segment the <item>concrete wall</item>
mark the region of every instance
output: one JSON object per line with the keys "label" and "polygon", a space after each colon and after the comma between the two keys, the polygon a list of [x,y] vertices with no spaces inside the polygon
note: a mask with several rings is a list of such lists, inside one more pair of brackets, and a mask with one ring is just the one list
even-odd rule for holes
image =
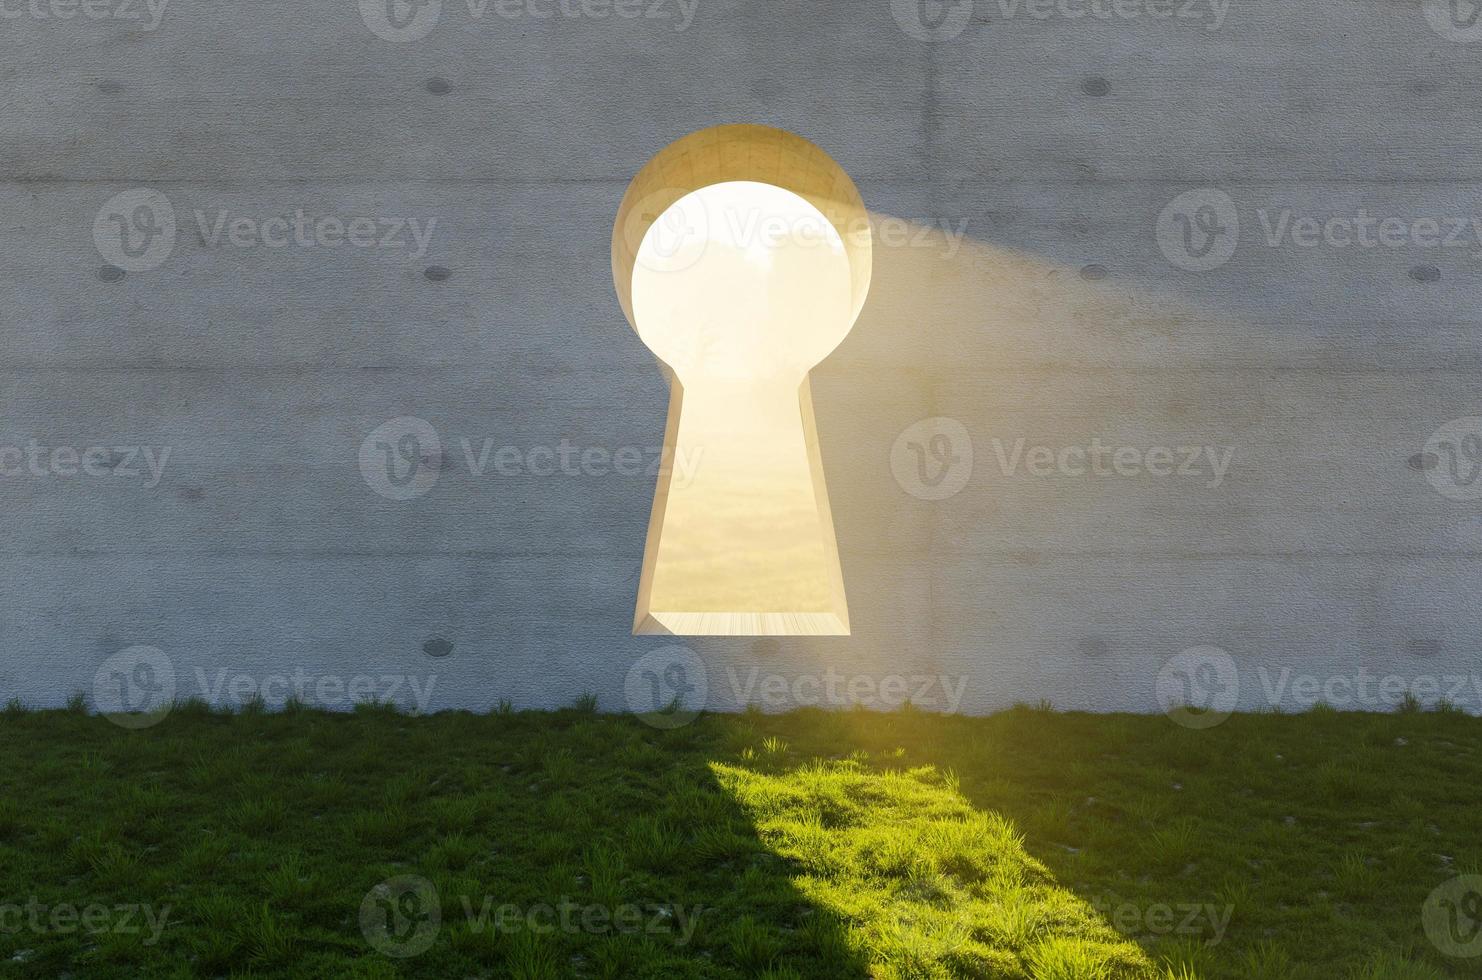
{"label": "concrete wall", "polygon": [[[0,482],[0,697],[53,706],[81,689],[103,706],[143,705],[162,690],[224,699],[298,675],[310,701],[339,705],[335,684],[373,677],[377,694],[443,707],[558,706],[588,691],[614,711],[705,675],[709,707],[865,697],[896,674],[920,703],[977,712],[1044,699],[1066,708],[1158,710],[1184,673],[1219,707],[1299,706],[1315,687],[1342,705],[1382,708],[1405,686],[1479,710],[1482,481],[1470,481],[1482,441],[1481,415],[1482,26],[1413,0],[1122,0],[765,3],[730,0],[444,1],[387,15],[384,2],[248,2],[0,1]],[[620,315],[607,270],[611,220],[628,179],[663,144],[697,128],[732,121],[762,121],[813,139],[852,173],[877,221],[874,290],[854,333],[814,374],[814,396],[855,633],[847,638],[688,640],[696,659],[629,632],[654,479],[642,473],[475,474],[463,448],[658,447],[668,395],[657,366]],[[300,245],[274,216],[373,220],[383,245]],[[426,460],[420,481],[400,490],[362,447],[379,430]],[[141,256],[123,253],[115,219],[167,227],[164,200],[176,225]],[[1066,448],[1098,446],[1104,472]]]}

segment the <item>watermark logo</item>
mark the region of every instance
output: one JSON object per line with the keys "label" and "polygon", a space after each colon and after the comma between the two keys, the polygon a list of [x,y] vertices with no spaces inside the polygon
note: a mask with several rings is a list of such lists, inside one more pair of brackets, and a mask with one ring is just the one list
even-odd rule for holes
{"label": "watermark logo", "polygon": [[973,444],[966,427],[958,420],[947,417],[934,417],[919,421],[901,432],[892,446],[890,457],[891,470],[897,482],[905,492],[919,499],[930,501],[938,501],[954,496],[967,485],[973,470]]}
{"label": "watermark logo", "polygon": [[368,486],[377,494],[390,500],[405,501],[424,495],[436,484],[442,465],[442,445],[436,429],[424,419],[407,416],[390,420],[377,428],[364,439],[359,449],[359,468]]}
{"label": "watermark logo", "polygon": [[1239,218],[1234,201],[1223,191],[1211,187],[1184,192],[1168,203],[1159,214],[1156,225],[1156,236],[1159,247],[1167,260],[1179,269],[1197,272],[1209,271],[1223,265],[1233,256],[1239,237]]}
{"label": "watermark logo", "polygon": [[1446,422],[1435,430],[1426,442],[1421,458],[1425,476],[1430,485],[1447,498],[1458,501],[1471,501],[1482,498],[1482,416],[1469,416]]}
{"label": "watermark logo", "polygon": [[431,948],[440,930],[442,913],[439,897],[435,886],[425,878],[412,875],[402,875],[383,881],[372,888],[362,901],[359,918],[362,934],[375,950],[391,958],[407,958],[419,955]]}
{"label": "watermark logo", "polygon": [[168,259],[173,250],[176,236],[176,217],[172,205],[163,193],[149,188],[136,188],[119,193],[105,202],[95,217],[93,236],[98,252],[108,264],[129,272],[141,272],[156,268]]}
{"label": "watermark logo", "polygon": [[359,0],[360,15],[365,24],[378,38],[395,44],[416,41],[426,37],[433,29],[441,18],[442,0]]}
{"label": "watermark logo", "polygon": [[176,689],[176,678],[173,663],[163,651],[153,646],[135,645],[113,654],[99,666],[94,677],[93,698],[95,709],[117,725],[130,729],[142,729],[161,722],[173,707]]}
{"label": "watermark logo", "polygon": [[1432,891],[1422,906],[1422,921],[1425,933],[1434,946],[1448,957],[1471,958],[1482,956],[1482,875],[1470,874],[1452,878]]}
{"label": "watermark logo", "polygon": [[1482,39],[1482,4],[1475,0],[1424,0],[1424,15],[1429,25],[1436,34],[1449,41],[1461,43],[1471,43]]}
{"label": "watermark logo", "polygon": [[1179,725],[1193,729],[1205,729],[1219,724],[1230,716],[1239,698],[1239,679],[1236,664],[1227,652],[1215,646],[1205,645],[1186,649],[1168,660],[1159,671],[1156,681],[1156,697],[1163,712]]}
{"label": "watermark logo", "polygon": [[708,672],[703,660],[693,651],[683,645],[669,645],[651,651],[637,660],[627,672],[624,690],[629,709],[647,724],[659,729],[674,729],[690,723],[704,710],[708,697]]}
{"label": "watermark logo", "polygon": [[974,13],[974,0],[891,0],[891,14],[905,34],[917,40],[931,42],[955,39],[964,32]]}
{"label": "watermark logo", "polygon": [[709,210],[700,198],[675,188],[662,188],[646,195],[627,211],[623,232],[627,244],[634,254],[636,264],[652,272],[673,273],[687,269],[700,259],[710,238]]}

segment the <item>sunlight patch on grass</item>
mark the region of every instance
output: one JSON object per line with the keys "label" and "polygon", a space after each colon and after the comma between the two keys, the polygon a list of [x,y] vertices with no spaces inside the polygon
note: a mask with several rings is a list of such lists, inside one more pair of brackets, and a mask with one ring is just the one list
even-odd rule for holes
{"label": "sunlight patch on grass", "polygon": [[767,773],[715,762],[711,767],[718,781],[751,817],[761,842],[794,869],[793,883],[807,899],[842,919],[849,943],[864,952],[877,978],[1027,977],[1084,980],[1160,976],[1138,945],[1124,940],[1074,894],[1056,885],[1044,866],[1026,853],[1022,836],[1000,815],[977,811],[959,794],[953,780],[930,767],[872,773],[856,761],[809,762],[789,771]]}

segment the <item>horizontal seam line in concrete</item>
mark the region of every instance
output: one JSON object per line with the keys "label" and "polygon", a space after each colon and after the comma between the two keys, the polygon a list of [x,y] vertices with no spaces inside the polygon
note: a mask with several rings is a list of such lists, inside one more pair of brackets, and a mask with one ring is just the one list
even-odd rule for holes
{"label": "horizontal seam line in concrete", "polygon": [[[945,181],[953,187],[1024,185],[1149,186],[1230,187],[1286,187],[1296,184],[1371,184],[1381,186],[1408,185],[1482,185],[1482,170],[1475,174],[1440,177],[1384,177],[1322,174],[1251,178],[1217,176],[1165,178],[1148,177],[1102,178],[1039,176],[1035,177],[977,178],[969,180],[922,177],[879,176],[850,174],[856,184],[896,184],[915,187],[936,187]],[[550,186],[627,184],[634,176],[572,177],[555,180],[548,177],[507,177],[477,176],[445,177],[410,175],[317,175],[286,177],[262,177],[235,175],[196,177],[74,176],[16,176],[0,179],[0,187],[45,184],[283,184],[296,185],[320,183],[387,184],[497,184]]]}
{"label": "horizontal seam line in concrete", "polygon": [[[1165,552],[1103,551],[979,551],[957,550],[940,555],[934,560],[939,564],[942,558],[991,559],[1018,566],[1027,558],[1058,560],[1108,559],[1136,561],[1212,561],[1235,560],[1270,561],[1370,561],[1375,560],[1482,561],[1482,551],[1287,551]],[[520,559],[588,559],[611,556],[606,552],[519,552],[464,550],[378,551],[372,552],[326,550],[229,550],[195,551],[172,548],[123,550],[10,551],[0,552],[0,560],[31,558],[211,558],[245,560],[273,559],[328,560],[393,560],[413,558]],[[866,552],[858,557],[879,557],[887,552]]]}
{"label": "horizontal seam line in concrete", "polygon": [[[1000,360],[982,367],[958,366],[946,370],[863,360],[819,367],[811,374],[815,382],[826,383],[834,373],[846,374],[855,368],[914,378],[925,372],[940,377],[995,377],[1029,372],[1083,375],[1234,375],[1254,373],[1341,375],[1388,377],[1407,374],[1470,377],[1482,373],[1482,354],[1467,357],[1468,364],[1458,365],[1454,356],[1440,355],[1447,363],[1426,364],[1422,357],[1410,365],[1360,361],[1311,363],[1249,362],[1219,365],[1201,362],[1156,364],[1140,363],[1007,362]],[[427,364],[381,365],[272,363],[268,364],[175,365],[34,363],[17,365],[13,362],[0,369],[0,377],[39,374],[274,374],[358,374],[364,372],[413,375],[452,375],[528,371],[529,365],[443,365]],[[566,376],[623,370],[625,374],[644,375],[654,372],[653,364],[613,365],[594,364],[586,371],[566,371]],[[594,407],[607,407],[610,403],[600,403]]]}

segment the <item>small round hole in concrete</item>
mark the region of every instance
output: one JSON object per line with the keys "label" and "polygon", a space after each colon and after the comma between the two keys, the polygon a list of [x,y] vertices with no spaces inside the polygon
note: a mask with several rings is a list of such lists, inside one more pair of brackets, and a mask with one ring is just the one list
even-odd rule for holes
{"label": "small round hole in concrete", "polygon": [[427,640],[422,647],[424,654],[432,658],[443,658],[448,656],[453,652],[454,646],[453,642],[442,637],[434,637]]}
{"label": "small round hole in concrete", "polygon": [[1407,641],[1406,646],[1407,653],[1412,656],[1421,657],[1433,657],[1440,654],[1442,645],[1440,639],[1427,637],[1425,638],[1413,638]]}
{"label": "small round hole in concrete", "polygon": [[1097,658],[1106,656],[1110,651],[1110,643],[1104,639],[1097,637],[1091,637],[1076,642],[1077,649],[1083,656]]}
{"label": "small round hole in concrete", "polygon": [[1110,84],[1106,78],[1098,76],[1093,76],[1084,79],[1081,85],[1081,90],[1085,95],[1093,97],[1101,97],[1107,95],[1110,90]]}
{"label": "small round hole in concrete", "polygon": [[1414,266],[1409,270],[1409,276],[1414,280],[1421,283],[1429,283],[1437,281],[1442,277],[1440,271],[1436,266],[1423,264]]}
{"label": "small round hole in concrete", "polygon": [[1411,469],[1419,471],[1428,471],[1434,469],[1439,463],[1439,457],[1436,453],[1423,452],[1414,454],[1408,458],[1407,464]]}
{"label": "small round hole in concrete", "polygon": [[1079,274],[1082,279],[1089,282],[1097,282],[1106,279],[1109,273],[1107,269],[1102,265],[1093,263],[1085,266],[1080,269]]}
{"label": "small round hole in concrete", "polygon": [[434,265],[427,267],[424,271],[424,275],[427,280],[434,282],[443,282],[448,280],[452,274],[448,268]]}
{"label": "small round hole in concrete", "polygon": [[452,84],[446,79],[439,77],[432,77],[425,83],[425,87],[428,92],[435,95],[445,95],[452,91]]}
{"label": "small round hole in concrete", "polygon": [[760,657],[773,657],[779,655],[781,651],[781,644],[775,638],[765,637],[752,642],[752,649],[753,654]]}
{"label": "small round hole in concrete", "polygon": [[118,282],[126,277],[126,270],[110,265],[104,265],[99,269],[97,274],[99,279],[106,283]]}

